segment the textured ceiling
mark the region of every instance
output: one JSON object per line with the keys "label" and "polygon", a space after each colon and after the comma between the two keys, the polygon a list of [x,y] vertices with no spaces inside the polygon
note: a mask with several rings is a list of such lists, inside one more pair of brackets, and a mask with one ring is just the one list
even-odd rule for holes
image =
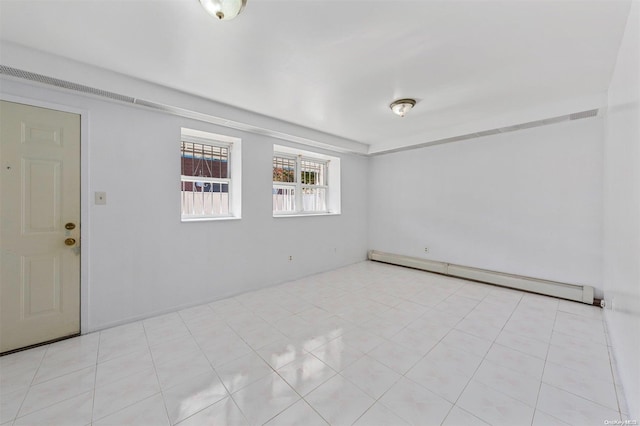
{"label": "textured ceiling", "polygon": [[[369,144],[371,152],[424,143],[431,140],[601,107],[611,76],[630,5],[630,1],[371,1],[249,0],[246,9],[236,20],[220,22],[207,15],[196,0],[117,1],[113,0],[56,1],[0,0],[0,36],[2,40],[114,71],[337,136]],[[387,105],[399,97],[416,97],[418,104],[404,119],[393,115]]]}

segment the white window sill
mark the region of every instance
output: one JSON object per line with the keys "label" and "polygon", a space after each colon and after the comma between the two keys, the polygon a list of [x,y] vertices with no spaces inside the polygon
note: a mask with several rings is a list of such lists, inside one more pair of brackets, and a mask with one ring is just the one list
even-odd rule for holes
{"label": "white window sill", "polygon": [[342,214],[340,213],[294,213],[292,214],[273,214],[274,219],[275,218],[280,218],[299,217],[305,217],[326,216],[338,216]]}
{"label": "white window sill", "polygon": [[230,216],[225,216],[223,217],[207,217],[185,218],[181,218],[181,222],[198,222],[219,221],[240,220],[241,218],[242,217]]}

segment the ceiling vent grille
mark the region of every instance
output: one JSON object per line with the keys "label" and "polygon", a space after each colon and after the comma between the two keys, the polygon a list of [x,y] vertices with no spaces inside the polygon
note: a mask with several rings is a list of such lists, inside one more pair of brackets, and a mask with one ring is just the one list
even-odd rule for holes
{"label": "ceiling vent grille", "polygon": [[595,117],[597,114],[598,110],[588,110],[590,111],[586,111],[570,114],[569,119],[572,120],[576,120],[586,118]]}
{"label": "ceiling vent grille", "polygon": [[404,147],[377,152],[370,155],[379,155],[438,145],[466,140],[503,133],[505,133],[543,126],[562,122],[587,118],[596,117],[598,113],[599,109],[594,109],[583,111],[565,115],[508,126],[489,130],[462,135]]}
{"label": "ceiling vent grille", "polygon": [[[198,112],[156,103],[100,89],[14,68],[0,64],[0,74],[36,82],[113,100],[145,107],[181,116],[260,134],[268,135],[281,139],[343,152],[350,152],[350,150],[344,150],[332,145],[331,146],[304,138],[225,119]],[[478,132],[437,140],[420,144],[377,152],[369,155],[378,155],[467,140],[496,134],[504,133],[568,121],[594,117],[598,114],[599,109],[593,109],[561,116]]]}
{"label": "ceiling vent grille", "polygon": [[344,147],[330,143],[323,142],[302,137],[266,128],[256,126],[182,108],[149,101],[95,88],[88,86],[46,76],[41,74],[34,73],[0,64],[0,75],[12,77],[31,81],[109,99],[175,115],[245,131],[290,141],[306,145],[337,152],[350,153],[357,155],[365,155],[364,144],[358,143],[363,149]]}
{"label": "ceiling vent grille", "polygon": [[87,86],[34,73],[10,67],[4,65],[0,65],[0,74],[6,75],[49,85],[93,95],[127,103],[135,103],[135,98]]}

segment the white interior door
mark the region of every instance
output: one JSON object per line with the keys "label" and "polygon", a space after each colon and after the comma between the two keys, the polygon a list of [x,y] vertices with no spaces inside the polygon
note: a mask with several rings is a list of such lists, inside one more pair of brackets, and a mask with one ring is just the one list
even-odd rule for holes
{"label": "white interior door", "polygon": [[0,340],[0,353],[80,333],[80,115],[9,102],[0,101]]}

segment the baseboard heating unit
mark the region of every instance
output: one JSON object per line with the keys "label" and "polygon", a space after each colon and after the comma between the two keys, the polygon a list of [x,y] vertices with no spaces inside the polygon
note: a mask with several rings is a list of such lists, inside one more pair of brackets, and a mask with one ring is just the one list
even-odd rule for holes
{"label": "baseboard heating unit", "polygon": [[504,273],[424,259],[370,250],[368,254],[368,259],[374,261],[413,268],[445,275],[477,281],[481,282],[555,297],[579,302],[587,304],[600,306],[600,300],[594,298],[594,287],[585,285],[576,285]]}

